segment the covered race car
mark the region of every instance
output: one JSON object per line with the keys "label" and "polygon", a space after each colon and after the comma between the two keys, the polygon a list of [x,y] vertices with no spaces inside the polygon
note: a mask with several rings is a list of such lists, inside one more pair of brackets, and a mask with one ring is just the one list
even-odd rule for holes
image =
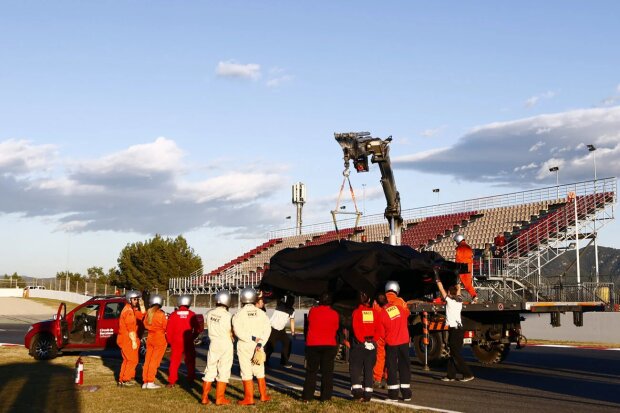
{"label": "covered race car", "polygon": [[341,240],[318,245],[299,248],[287,248],[277,253],[271,258],[269,268],[263,277],[260,288],[266,291],[272,291],[276,297],[289,292],[300,296],[317,297],[326,291],[333,292],[335,306],[344,309],[351,309],[356,306],[357,294],[360,290],[373,297],[384,288],[386,282],[390,280],[398,281],[401,288],[400,295],[406,300],[421,299],[436,292],[436,285],[434,281],[434,267],[439,271],[439,275],[446,288],[456,283],[462,265],[446,260],[435,252],[419,252],[408,246],[394,246],[375,242],[363,243]]}

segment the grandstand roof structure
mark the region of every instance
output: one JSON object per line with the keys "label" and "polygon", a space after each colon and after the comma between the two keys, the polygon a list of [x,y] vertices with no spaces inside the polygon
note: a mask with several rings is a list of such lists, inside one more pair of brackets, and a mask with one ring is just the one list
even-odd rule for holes
{"label": "grandstand roof structure", "polygon": [[[540,276],[540,268],[564,253],[577,250],[594,239],[596,233],[613,219],[617,195],[617,179],[614,177],[573,183],[403,210],[402,244],[421,250],[435,251],[448,260],[454,259],[454,243],[451,239],[455,233],[462,233],[473,250],[482,250],[487,243],[494,247],[494,239],[502,234],[507,243],[501,247],[503,256],[488,262],[479,257],[474,265],[474,275],[485,282],[494,294],[503,294],[503,299],[525,297],[538,300],[552,285]],[[295,227],[271,232],[265,242],[214,269],[207,272],[202,269],[186,277],[170,280],[169,288],[172,293],[211,293],[223,288],[236,289],[259,284],[272,256],[285,248],[302,248],[340,239],[361,242],[388,242],[389,227],[382,214],[363,216],[356,227],[356,219],[345,219],[338,222],[338,230],[334,229],[333,221],[303,226],[300,236]]]}

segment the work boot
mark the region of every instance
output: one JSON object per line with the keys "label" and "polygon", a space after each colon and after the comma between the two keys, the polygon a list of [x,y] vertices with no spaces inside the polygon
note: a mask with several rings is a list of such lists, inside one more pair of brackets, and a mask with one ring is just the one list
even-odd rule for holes
{"label": "work boot", "polygon": [[267,387],[265,378],[259,378],[257,379],[258,383],[260,396],[260,401],[262,402],[266,402],[271,400],[270,396],[267,395]]}
{"label": "work boot", "polygon": [[221,382],[218,381],[216,387],[216,400],[215,404],[218,405],[228,405],[232,402],[229,400],[225,398],[225,393],[227,385],[227,383]]}
{"label": "work boot", "polygon": [[251,380],[243,380],[244,394],[244,399],[237,402],[237,404],[242,405],[254,405],[254,390],[253,381]]}
{"label": "work boot", "polygon": [[210,382],[203,381],[203,390],[201,403],[207,405],[205,404],[210,404],[210,402],[208,398],[208,395],[211,389],[212,383],[212,382],[208,381]]}

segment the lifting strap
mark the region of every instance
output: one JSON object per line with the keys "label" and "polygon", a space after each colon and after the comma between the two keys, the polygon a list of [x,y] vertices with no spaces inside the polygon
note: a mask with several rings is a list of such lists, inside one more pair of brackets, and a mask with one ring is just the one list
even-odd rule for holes
{"label": "lifting strap", "polygon": [[[340,190],[337,200],[335,209],[331,211],[336,233],[338,234],[339,232],[336,216],[338,214],[352,215],[356,215],[354,230],[358,228],[359,221],[361,217],[362,213],[358,209],[357,205],[354,191],[350,181],[349,175],[350,175],[349,167],[347,166],[343,172],[343,179]],[[356,212],[346,212],[340,209],[340,203],[345,186],[345,183],[348,183],[350,195]]]}

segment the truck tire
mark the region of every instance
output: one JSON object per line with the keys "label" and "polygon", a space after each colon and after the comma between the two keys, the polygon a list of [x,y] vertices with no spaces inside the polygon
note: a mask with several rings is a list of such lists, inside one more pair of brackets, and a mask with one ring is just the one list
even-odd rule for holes
{"label": "truck tire", "polygon": [[30,354],[37,360],[47,360],[55,358],[58,354],[58,350],[56,342],[53,336],[48,334],[37,334],[32,340],[30,348]]}
{"label": "truck tire", "polygon": [[472,350],[475,357],[483,364],[496,364],[501,362],[505,360],[510,350],[510,346],[506,344],[500,343],[490,343],[482,344],[476,343],[472,345]]}
{"label": "truck tire", "polygon": [[[428,359],[428,363],[440,360],[444,354],[441,333],[437,332],[429,332]],[[414,336],[413,342],[416,356],[419,361],[424,364],[425,360],[425,356],[423,340],[424,336],[422,334]]]}

